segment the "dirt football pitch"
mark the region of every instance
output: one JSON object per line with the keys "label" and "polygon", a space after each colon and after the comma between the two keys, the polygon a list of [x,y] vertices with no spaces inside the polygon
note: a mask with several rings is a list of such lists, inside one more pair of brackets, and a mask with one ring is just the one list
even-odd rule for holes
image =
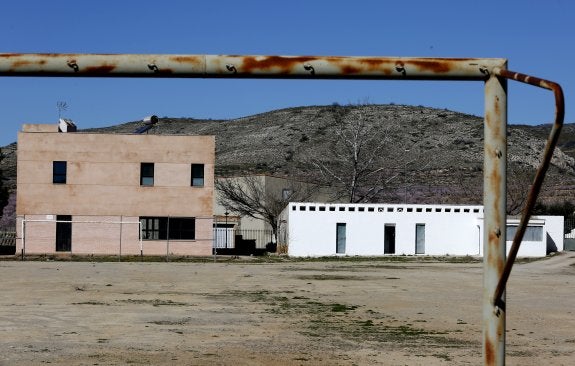
{"label": "dirt football pitch", "polygon": [[[137,262],[46,260],[25,261],[11,260],[0,261],[0,365],[360,365],[482,365],[482,262],[468,258],[411,258],[291,260],[219,257],[215,263],[211,260],[184,262]],[[507,290],[507,339],[506,360],[508,365],[575,365],[575,251],[535,261],[515,264]]]}

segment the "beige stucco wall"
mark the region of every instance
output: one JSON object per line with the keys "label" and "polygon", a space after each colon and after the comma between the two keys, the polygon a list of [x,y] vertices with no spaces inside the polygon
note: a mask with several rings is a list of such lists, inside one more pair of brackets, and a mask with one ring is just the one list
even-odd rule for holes
{"label": "beige stucco wall", "polygon": [[[20,132],[18,137],[17,212],[18,217],[46,219],[46,215],[72,215],[74,221],[81,220],[117,221],[131,217],[130,221],[137,221],[140,216],[196,217],[196,238],[201,238],[188,247],[173,245],[174,250],[182,249],[183,253],[173,252],[173,254],[211,254],[211,249],[214,181],[215,141],[213,136],[118,135],[102,134],[42,132],[48,129],[27,127],[26,132]],[[118,251],[119,225],[93,224],[82,224],[73,228],[73,253],[101,254],[105,252]],[[55,223],[36,223],[46,228],[35,232],[26,229],[27,244],[32,242],[34,235],[38,236],[37,249],[40,254],[54,252]],[[142,162],[154,162],[154,187],[140,186],[140,166]],[[67,161],[67,184],[53,184],[52,161]],[[133,252],[132,244],[139,234],[136,224],[129,228],[125,225],[122,231],[123,252]],[[204,187],[191,187],[191,164],[204,164]],[[151,246],[150,251],[156,252],[157,246]],[[166,254],[166,245],[160,254]]]}

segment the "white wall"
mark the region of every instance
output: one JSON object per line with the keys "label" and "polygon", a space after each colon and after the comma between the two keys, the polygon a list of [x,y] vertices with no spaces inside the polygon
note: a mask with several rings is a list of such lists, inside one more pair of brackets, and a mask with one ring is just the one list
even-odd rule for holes
{"label": "white wall", "polygon": [[[395,255],[416,255],[416,224],[425,224],[425,255],[482,255],[483,235],[483,206],[423,205],[357,204],[291,203],[281,217],[284,221],[288,245],[288,254],[292,256],[317,256],[336,255],[336,224],[346,223],[346,244],[345,255],[384,255],[385,225],[395,225]],[[546,256],[547,232],[559,250],[563,250],[562,231],[562,218],[538,217],[539,222],[544,226],[543,241],[524,244],[519,252],[519,256]]]}

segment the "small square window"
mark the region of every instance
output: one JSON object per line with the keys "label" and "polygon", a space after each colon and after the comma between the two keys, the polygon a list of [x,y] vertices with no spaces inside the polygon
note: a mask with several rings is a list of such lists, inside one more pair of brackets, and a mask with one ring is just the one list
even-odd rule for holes
{"label": "small square window", "polygon": [[393,212],[393,207],[388,207],[387,210],[387,212]]}
{"label": "small square window", "polygon": [[374,212],[374,208],[373,207],[369,207],[368,210],[368,212]]}
{"label": "small square window", "polygon": [[471,211],[468,209],[464,209],[464,210],[465,213],[469,213]]}
{"label": "small square window", "polygon": [[475,213],[479,213],[479,209],[473,209],[474,214]]}
{"label": "small square window", "polygon": [[329,211],[335,211],[335,207],[329,207]]}
{"label": "small square window", "polygon": [[292,210],[295,211],[296,210],[296,206],[292,206]]}
{"label": "small square window", "polygon": [[345,207],[339,207],[339,211],[345,211]]}
{"label": "small square window", "polygon": [[416,208],[416,212],[422,212],[422,208]]}
{"label": "small square window", "polygon": [[459,210],[461,209],[458,208],[454,209],[455,214],[456,213],[459,213],[461,211]]}
{"label": "small square window", "polygon": [[407,208],[407,212],[413,212],[413,208]]}
{"label": "small square window", "polygon": [[316,211],[316,207],[314,206],[310,206],[309,209],[311,211]]}
{"label": "small square window", "polygon": [[440,212],[443,210],[441,208],[437,208],[436,207],[435,212]]}
{"label": "small square window", "polygon": [[432,208],[426,208],[426,212],[432,212]]}
{"label": "small square window", "polygon": [[365,210],[365,208],[363,207],[359,207],[358,210],[360,212],[364,212]]}
{"label": "small square window", "polygon": [[58,184],[66,184],[67,180],[67,162],[65,161],[53,161],[53,183]]}
{"label": "small square window", "polygon": [[301,206],[299,207],[300,211],[306,211],[306,206]]}
{"label": "small square window", "polygon": [[326,207],[324,206],[320,206],[319,209],[319,211],[325,211],[326,209]]}
{"label": "small square window", "polygon": [[351,212],[355,211],[355,207],[350,207],[349,206],[348,211],[353,211]]}
{"label": "small square window", "polygon": [[143,186],[153,186],[154,184],[154,163],[141,163],[140,185]]}
{"label": "small square window", "polygon": [[446,212],[448,213],[452,211],[451,210],[450,208],[446,208],[445,211]]}

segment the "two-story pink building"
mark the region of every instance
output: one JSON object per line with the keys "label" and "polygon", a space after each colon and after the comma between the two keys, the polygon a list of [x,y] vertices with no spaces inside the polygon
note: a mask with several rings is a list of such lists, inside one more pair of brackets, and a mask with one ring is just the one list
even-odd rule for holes
{"label": "two-story pink building", "polygon": [[18,136],[17,197],[17,253],[30,254],[48,254],[63,253],[105,255],[208,255],[212,254],[215,141],[214,136],[198,136],[84,133],[78,132],[60,133],[57,125],[24,125]]}

